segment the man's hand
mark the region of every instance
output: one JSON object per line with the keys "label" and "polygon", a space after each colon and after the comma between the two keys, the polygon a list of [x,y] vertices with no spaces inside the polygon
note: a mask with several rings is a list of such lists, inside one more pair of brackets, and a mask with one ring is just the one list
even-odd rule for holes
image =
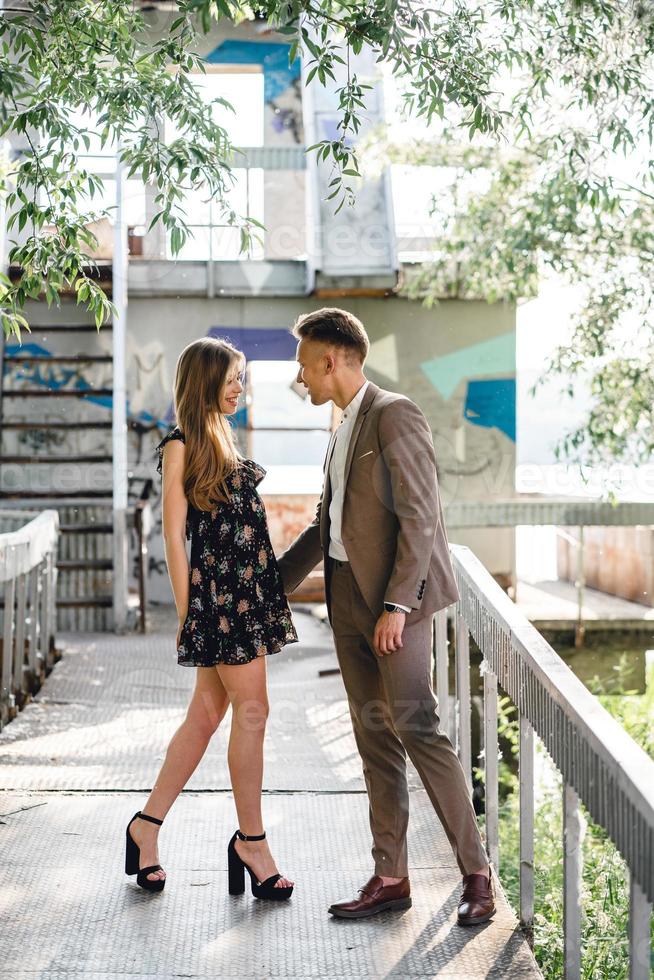
{"label": "man's hand", "polygon": [[391,613],[384,611],[379,618],[375,627],[373,641],[375,653],[380,656],[391,653],[402,647],[402,634],[406,618],[406,614],[400,611]]}

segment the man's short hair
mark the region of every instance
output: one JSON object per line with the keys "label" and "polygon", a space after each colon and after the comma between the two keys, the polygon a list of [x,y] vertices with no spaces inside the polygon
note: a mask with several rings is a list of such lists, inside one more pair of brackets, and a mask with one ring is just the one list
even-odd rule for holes
{"label": "man's short hair", "polygon": [[292,328],[292,333],[298,338],[325,342],[356,354],[362,364],[365,360],[368,354],[370,343],[364,327],[358,318],[346,310],[326,307],[309,313],[300,315]]}

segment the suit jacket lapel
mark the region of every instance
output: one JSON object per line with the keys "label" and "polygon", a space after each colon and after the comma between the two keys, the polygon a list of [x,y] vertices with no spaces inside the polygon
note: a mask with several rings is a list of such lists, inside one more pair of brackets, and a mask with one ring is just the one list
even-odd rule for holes
{"label": "suit jacket lapel", "polygon": [[330,466],[333,453],[338,429],[335,429],[331,436],[326,455],[323,470],[324,475],[323,486],[323,496],[325,499],[329,495],[331,495],[330,472]]}
{"label": "suit jacket lapel", "polygon": [[349,443],[344,472],[344,490],[346,487],[352,462],[357,441],[367,413],[372,403],[379,388],[370,381],[359,409]]}
{"label": "suit jacket lapel", "polygon": [[331,484],[329,472],[331,460],[336,439],[336,429],[332,434],[325,458],[322,497],[321,520],[320,524],[321,540],[325,550],[328,546],[329,508],[331,500]]}
{"label": "suit jacket lapel", "polygon": [[[325,463],[321,515],[321,538],[324,550],[327,550],[329,543],[329,509],[331,498],[330,464],[333,453],[337,430],[333,432],[331,443],[327,451]],[[356,419],[354,428],[351,434],[346,461],[344,475],[344,484],[346,485],[353,457],[356,442],[367,413],[379,389],[374,383],[370,382],[367,388]]]}

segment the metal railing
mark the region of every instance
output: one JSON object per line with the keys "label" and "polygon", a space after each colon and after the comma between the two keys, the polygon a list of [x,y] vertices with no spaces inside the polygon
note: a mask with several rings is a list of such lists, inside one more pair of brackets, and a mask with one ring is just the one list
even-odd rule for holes
{"label": "metal railing", "polygon": [[498,752],[497,709],[498,683],[517,707],[519,718],[520,879],[520,923],[529,933],[533,929],[534,903],[534,733],[539,736],[563,778],[564,926],[565,978],[581,977],[581,919],[580,900],[582,864],[580,803],[584,804],[592,820],[603,828],[627,863],[630,877],[629,947],[631,980],[650,980],[650,924],[654,894],[654,762],[609,714],[518,609],[468,547],[451,544],[450,549],[461,600],[449,608],[454,614],[456,671],[455,714],[451,716],[448,685],[447,609],[441,610],[434,618],[435,675],[442,729],[452,733],[467,778],[471,786],[471,719],[469,639],[472,635],[483,656],[483,750],[487,852],[495,870],[499,873]]}
{"label": "metal railing", "polygon": [[2,509],[0,513],[0,585],[3,595],[3,619],[1,659],[0,729],[13,718],[30,693],[36,690],[53,665],[55,657],[54,637],[56,621],[55,613],[56,563],[59,532],[59,518],[56,510],[32,511]]}
{"label": "metal railing", "polygon": [[[558,536],[565,538],[569,543],[578,548],[575,585],[577,596],[577,619],[575,625],[575,646],[583,646],[585,631],[583,612],[584,592],[586,584],[584,554],[584,527],[599,526],[654,526],[654,502],[622,501],[615,503],[600,500],[563,497],[518,497],[514,499],[502,499],[486,501],[455,501],[444,506],[444,520],[449,531],[456,529],[554,525]],[[579,536],[577,540],[562,529],[566,527],[578,527]]]}
{"label": "metal railing", "polygon": [[[269,236],[280,229],[269,221],[265,231],[255,229],[258,235],[252,238],[244,255],[240,253],[240,231],[216,214],[212,198],[207,195],[205,215],[202,220],[186,222],[194,235],[202,231],[206,236],[206,243],[201,255],[195,257],[205,262],[207,270],[207,297],[215,298],[219,285],[217,267],[218,263],[228,261],[265,261],[267,254],[266,243]],[[287,146],[236,147],[229,160],[233,175],[243,182],[244,201],[240,209],[243,214],[255,217],[264,222],[266,207],[266,192],[264,183],[255,194],[251,186],[253,170],[268,174],[274,171],[299,172],[306,170],[306,153],[303,145]],[[297,237],[293,255],[285,258],[303,259],[306,252],[306,232],[298,234],[298,228],[285,229]],[[170,232],[166,237],[166,258],[172,260]],[[263,208],[262,213],[257,214],[258,204]]]}
{"label": "metal railing", "polygon": [[567,497],[536,497],[518,496],[510,499],[455,501],[444,504],[445,522],[448,528],[507,527],[521,525],[596,526],[626,526],[654,524],[654,503],[634,501],[620,501],[614,504],[602,500]]}

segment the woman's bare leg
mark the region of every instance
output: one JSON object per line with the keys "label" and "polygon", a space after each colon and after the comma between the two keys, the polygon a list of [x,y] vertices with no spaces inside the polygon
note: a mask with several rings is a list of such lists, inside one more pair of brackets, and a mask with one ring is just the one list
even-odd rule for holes
{"label": "woman's bare leg", "polygon": [[[260,656],[246,664],[234,665],[220,665],[216,667],[232,706],[232,719],[228,753],[228,762],[240,829],[245,835],[257,835],[263,832],[261,801],[263,774],[263,745],[269,708],[266,684],[266,656]],[[279,872],[269,850],[268,841],[244,842],[237,839],[235,846],[238,854],[253,870],[260,882]],[[287,887],[294,883],[283,876],[275,887]]]}
{"label": "woman's bare leg", "polygon": [[[142,812],[160,819],[164,818],[201,760],[212,736],[223,719],[229,705],[229,698],[215,667],[197,667],[195,689],[184,720],[171,739],[160,771]],[[148,821],[136,819],[130,826],[130,834],[141,849],[140,863],[142,867],[159,863],[157,842],[159,826]],[[165,878],[165,871],[161,870],[147,874],[148,879]]]}

